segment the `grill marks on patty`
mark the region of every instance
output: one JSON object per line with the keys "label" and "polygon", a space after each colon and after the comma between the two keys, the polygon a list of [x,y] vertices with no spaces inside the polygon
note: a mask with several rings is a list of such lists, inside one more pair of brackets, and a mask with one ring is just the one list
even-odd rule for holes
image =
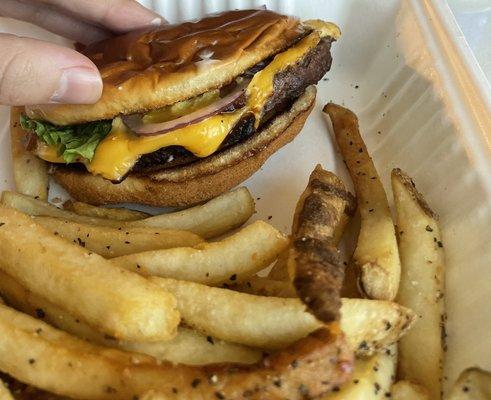
{"label": "grill marks on patty", "polygon": [[[263,110],[260,128],[264,126],[276,116],[287,110],[291,105],[305,90],[308,86],[318,82],[330,68],[332,60],[330,53],[331,38],[323,38],[316,47],[312,49],[297,63],[276,74],[274,81],[274,91]],[[160,149],[155,152],[143,155],[135,165],[132,171],[142,173],[156,171],[189,164],[200,159],[184,148],[179,146],[172,146]],[[255,133],[254,126],[254,116],[246,115],[234,127],[220,147],[218,152],[248,139]],[[267,64],[261,61],[260,65],[250,68],[255,73],[264,68]]]}

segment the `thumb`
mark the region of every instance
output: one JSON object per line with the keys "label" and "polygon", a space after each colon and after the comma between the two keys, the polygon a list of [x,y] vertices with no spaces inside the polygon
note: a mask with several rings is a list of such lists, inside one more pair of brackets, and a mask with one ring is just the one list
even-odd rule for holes
{"label": "thumb", "polygon": [[87,58],[74,50],[38,40],[6,34],[0,34],[0,46],[2,53],[0,60],[0,104],[9,105],[27,105],[53,103],[89,104],[94,103],[100,98],[102,91],[102,79],[96,66]]}

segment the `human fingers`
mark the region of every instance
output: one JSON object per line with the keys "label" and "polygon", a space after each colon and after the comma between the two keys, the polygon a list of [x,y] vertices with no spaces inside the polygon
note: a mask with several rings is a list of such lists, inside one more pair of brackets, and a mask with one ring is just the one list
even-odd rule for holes
{"label": "human fingers", "polygon": [[118,33],[125,32],[149,26],[158,26],[165,22],[163,18],[155,12],[144,7],[134,0],[77,0],[76,2],[72,0],[28,0],[30,3],[46,5],[54,7],[61,12],[77,18],[81,18],[88,22],[105,28]]}
{"label": "human fingers", "polygon": [[111,33],[104,29],[62,13],[53,8],[17,0],[0,0],[0,15],[29,22],[42,27],[50,31],[78,42],[86,44],[107,38]]}
{"label": "human fingers", "polygon": [[0,60],[0,104],[15,105],[23,105],[53,103],[89,104],[98,101],[102,92],[102,81],[96,66],[87,58],[74,50],[34,39],[24,38],[6,34],[0,34],[0,46],[2,53]]}

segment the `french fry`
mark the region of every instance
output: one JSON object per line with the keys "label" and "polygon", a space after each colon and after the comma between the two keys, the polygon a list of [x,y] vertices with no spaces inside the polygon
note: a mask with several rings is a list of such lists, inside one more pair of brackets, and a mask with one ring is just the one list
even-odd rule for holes
{"label": "french fry", "polygon": [[131,221],[138,220],[149,217],[150,215],[146,213],[134,210],[123,208],[114,208],[100,207],[77,201],[67,200],[63,205],[63,209],[74,212],[77,214],[90,217],[101,218],[120,221]]}
{"label": "french fry", "polygon": [[[47,216],[68,219],[74,221],[89,223],[88,220],[97,221],[100,219],[95,219],[79,216],[76,214],[59,208],[45,201],[33,198],[31,196],[15,192],[2,191],[1,202],[3,206],[14,208],[23,213],[33,216]],[[103,221],[105,220],[101,219],[99,220]]]}
{"label": "french fry", "polygon": [[68,241],[79,245],[104,257],[109,258],[124,256],[129,254],[142,252],[152,250],[195,245],[203,241],[199,236],[191,232],[167,229],[163,229],[142,227],[132,227],[118,228],[79,223],[68,220],[50,217],[33,217],[36,223],[42,226],[53,234],[58,235]]}
{"label": "french fry", "polygon": [[10,306],[34,317],[39,318],[57,328],[65,331],[80,338],[88,340],[96,344],[149,355],[159,360],[190,365],[201,365],[228,362],[244,363],[248,364],[258,362],[261,357],[261,352],[254,349],[206,336],[187,328],[179,328],[175,337],[169,341],[147,342],[136,342],[120,341],[103,334],[97,331],[52,303],[22,287],[19,283],[4,273],[0,271],[0,293],[7,301]]}
{"label": "french fry", "polygon": [[355,352],[358,357],[367,357],[384,348],[396,342],[408,332],[416,321],[416,314],[411,310],[396,303],[380,300],[358,299],[343,299],[342,303],[340,324],[343,331],[346,335],[348,342]]}
{"label": "french fry", "polygon": [[10,391],[4,382],[0,379],[0,400],[14,400]]}
{"label": "french fry", "polygon": [[340,293],[344,276],[344,267],[337,245],[349,215],[353,213],[356,206],[353,196],[348,192],[340,179],[331,172],[323,170],[318,164],[310,176],[308,184],[297,203],[292,230],[292,243],[287,264],[288,269],[299,297],[311,312],[321,321],[328,323],[339,319],[339,310],[341,306]]}
{"label": "french fry", "polygon": [[[361,299],[342,299],[342,309],[341,328],[346,334],[349,343],[358,356],[365,357],[372,355],[377,351],[395,342],[409,331],[416,319],[415,314],[410,310],[395,303],[385,301]],[[256,276],[228,288],[260,296],[270,296],[290,298],[296,297],[295,290],[290,282],[273,280]]]}
{"label": "french fry", "polygon": [[338,388],[331,394],[323,398],[323,400],[379,400],[390,398],[391,394],[390,389],[394,379],[395,375],[397,360],[397,346],[393,345],[367,359],[356,359],[354,365],[354,371],[349,381]]}
{"label": "french fry", "polygon": [[468,368],[461,373],[449,393],[448,400],[489,400],[491,397],[491,372],[475,367],[473,368]]}
{"label": "french fry", "polygon": [[6,375],[0,373],[0,377],[2,377],[9,388],[11,393],[15,395],[14,396],[15,400],[72,400],[68,398],[63,396],[58,396],[54,394],[44,391],[39,390],[33,387],[20,382]]}
{"label": "french fry", "polygon": [[288,241],[286,237],[270,225],[262,221],[257,221],[233,235],[219,242],[198,244],[193,247],[182,247],[170,249],[149,251],[129,255],[113,259],[114,263],[122,267],[144,275],[152,275],[196,282],[211,285],[216,285],[227,282],[231,283],[244,280],[269,265],[287,245]]}
{"label": "french fry", "polygon": [[[263,394],[271,398],[285,398],[300,400],[306,398],[298,388],[303,384],[314,397],[347,380],[351,362],[350,354],[342,347],[342,335],[335,335],[323,329],[298,342],[287,351],[268,356],[260,363],[249,366],[229,364],[201,367],[193,367],[160,362],[148,356],[100,347],[71,336],[29,316],[0,305],[0,369],[20,381],[57,394],[81,399],[106,400],[132,400],[152,389],[174,398],[192,400],[219,398],[237,398],[247,391],[252,393],[251,400],[258,400]],[[261,394],[253,392],[256,387],[261,387]],[[278,385],[278,380],[285,383]]]}
{"label": "french fry", "polygon": [[201,205],[196,206],[180,211],[167,214],[163,214],[148,218],[143,220],[131,222],[131,226],[139,226],[167,228],[186,230],[193,232],[206,239],[216,237],[242,225],[251,217],[255,210],[255,203],[248,189],[243,187],[234,190],[221,195]]}
{"label": "french fry", "polygon": [[202,365],[226,363],[253,364],[259,362],[262,357],[262,352],[256,349],[214,338],[210,336],[206,336],[194,330],[180,327],[177,334],[171,341],[147,343],[149,342],[123,342],[118,345],[119,349],[150,355],[154,357],[158,360],[187,365]]}
{"label": "french fry", "polygon": [[360,273],[360,286],[368,297],[376,299],[389,300],[395,299],[398,289],[400,277],[400,264],[395,231],[386,195],[378,174],[359,131],[357,118],[353,112],[335,104],[329,103],[323,109],[324,113],[328,114],[332,122],[335,137],[354,184],[361,216],[361,225],[356,248],[353,255],[353,262]]}
{"label": "french fry", "polygon": [[[399,372],[401,379],[409,380],[422,385],[428,389],[431,399],[439,399],[441,390],[444,339],[444,251],[436,214],[432,211],[409,177],[399,169],[393,169],[392,174],[392,185],[397,218],[397,223],[399,238],[399,246],[402,268],[401,282],[397,299],[399,303],[414,310],[419,317],[415,328],[402,339],[400,345],[400,355]],[[424,348],[423,352],[415,352],[419,348]]]}
{"label": "french fry", "polygon": [[401,380],[392,385],[391,394],[393,400],[431,400],[428,391],[422,386],[412,382],[404,380]]}
{"label": "french fry", "polygon": [[[293,220],[292,232],[301,231],[307,233],[314,231],[324,239],[328,239],[337,245],[340,241],[345,229],[346,225],[356,208],[356,201],[353,195],[347,191],[345,186],[341,180],[333,173],[323,169],[321,165],[317,164],[310,176],[307,187],[301,195],[295,209]],[[315,205],[320,205],[325,212],[331,214],[332,221],[325,215],[313,209]],[[321,198],[320,203],[312,201],[309,208],[306,202],[310,197]],[[324,220],[320,221],[309,217],[313,214],[317,217]]]}
{"label": "french fry", "polygon": [[[296,231],[298,226],[299,216],[301,211],[306,197],[322,185],[323,181],[325,187],[332,189],[333,193],[323,193],[325,202],[330,203],[330,207],[332,214],[328,227],[333,243],[338,245],[347,223],[356,206],[354,197],[346,190],[343,183],[332,173],[323,170],[321,166],[317,165],[310,177],[308,186],[299,199],[294,215],[292,232]],[[280,255],[277,261],[270,271],[268,277],[274,280],[289,280],[290,277],[288,273],[287,266],[289,255],[289,251],[285,249]],[[313,180],[317,181],[313,184]],[[323,208],[326,208],[324,204]]]}
{"label": "french fry", "polygon": [[203,335],[191,329],[183,328],[179,328],[178,333],[175,338],[168,342],[141,343],[131,342],[122,343],[119,347],[124,350],[137,352],[150,355],[159,360],[163,360],[186,365],[202,365],[224,363],[229,363],[252,364],[257,362],[261,359],[262,355],[261,351],[244,346]]}
{"label": "french fry", "polygon": [[20,117],[24,110],[24,107],[11,107],[11,114],[10,128],[11,134],[12,164],[15,185],[17,190],[21,193],[44,200],[48,199],[48,168],[46,162],[37,157],[26,149],[26,133],[20,125]]}
{"label": "french fry", "polygon": [[[320,322],[307,312],[299,299],[256,296],[221,288],[215,288],[196,283],[156,277],[148,278],[167,291],[175,295],[182,318],[188,325],[205,334],[232,342],[265,349],[275,349],[284,347],[303,337],[321,326]],[[410,310],[395,303],[362,299],[343,299],[341,313],[341,327],[351,348],[364,355],[371,354],[376,350],[399,339],[411,326],[415,318],[414,314]]]}
{"label": "french fry", "polygon": [[175,296],[178,304],[178,309],[185,323],[204,334],[216,337],[221,339],[254,347],[269,349],[276,349],[285,347],[306,336],[311,332],[322,326],[311,314],[307,313],[299,300],[291,299],[255,296],[226,289],[211,287],[192,282],[149,276],[149,280]]}
{"label": "french fry", "polygon": [[282,280],[274,280],[269,278],[256,276],[252,276],[244,281],[232,284],[227,284],[222,287],[245,293],[247,293],[259,296],[268,296],[284,298],[296,298],[297,296],[295,289],[290,281]]}
{"label": "french fry", "polygon": [[189,231],[205,238],[210,238],[222,235],[232,229],[239,227],[248,220],[255,210],[254,200],[246,187],[242,187],[219,196],[204,204],[173,213],[163,214],[135,221],[116,221],[104,218],[98,218],[79,215],[73,212],[60,209],[45,202],[17,193],[6,191],[2,193],[2,204],[17,209],[23,213],[35,216],[45,216],[61,218],[80,223],[120,228],[133,227],[140,227],[183,230]]}
{"label": "french fry", "polygon": [[31,291],[62,307],[75,317],[81,319],[105,333],[122,340],[154,341],[171,339],[174,335],[180,319],[175,307],[176,301],[172,295],[163,291],[140,276],[115,266],[100,256],[51,234],[29,217],[10,208],[0,207],[0,269]]}

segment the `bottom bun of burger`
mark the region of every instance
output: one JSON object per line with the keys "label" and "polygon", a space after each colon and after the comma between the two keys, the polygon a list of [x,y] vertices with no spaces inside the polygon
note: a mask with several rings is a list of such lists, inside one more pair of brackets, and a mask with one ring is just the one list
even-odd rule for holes
{"label": "bottom bun of burger", "polygon": [[75,199],[96,205],[129,202],[165,207],[188,206],[211,199],[231,189],[254,174],[272,154],[295,138],[302,128],[315,103],[316,91],[315,86],[308,86],[303,95],[296,100],[288,111],[275,117],[266,127],[245,141],[223,151],[188,165],[145,175],[135,173],[131,174],[122,182],[116,184],[87,172],[68,167],[57,167],[54,171],[55,180]]}

